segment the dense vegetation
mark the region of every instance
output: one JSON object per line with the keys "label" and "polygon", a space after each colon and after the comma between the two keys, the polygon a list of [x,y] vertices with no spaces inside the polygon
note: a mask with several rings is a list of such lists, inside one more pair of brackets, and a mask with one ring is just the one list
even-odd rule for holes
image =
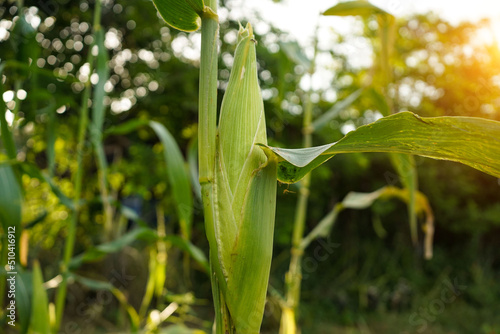
{"label": "dense vegetation", "polygon": [[[167,333],[189,333],[210,332],[214,320],[206,238],[197,169],[199,34],[180,32],[165,25],[151,1],[103,1],[98,7],[93,1],[11,1],[0,6],[0,48],[2,144],[0,152],[0,218],[2,222],[2,264],[7,260],[7,225],[19,219],[17,232],[17,329],[9,327],[6,307],[2,307],[1,326],[8,332],[46,333],[59,326],[58,333],[156,332]],[[336,156],[310,173],[305,230],[311,232],[343,200],[346,208],[338,211],[329,229],[303,250],[301,298],[296,317],[302,333],[495,333],[500,331],[500,265],[497,241],[500,234],[499,179],[458,163],[414,157],[418,176],[418,235],[413,235],[405,182],[386,153],[355,153]],[[349,130],[375,121],[388,110],[410,110],[421,116],[473,116],[500,121],[500,46],[477,42],[478,33],[487,23],[452,25],[432,13],[397,20],[392,50],[384,70],[384,46],[376,16],[370,15],[352,21],[360,27],[359,35],[341,36],[331,31],[331,44],[307,45],[307,53],[288,35],[264,21],[255,32],[259,84],[263,96],[269,146],[296,148],[304,146],[304,115],[308,109],[313,120],[332,115],[311,134],[309,146],[335,142]],[[301,185],[278,183],[272,264],[262,333],[279,332],[290,264],[293,229]],[[222,102],[233,65],[239,25],[231,15],[232,1],[220,2],[220,48],[217,105]],[[380,197],[355,211],[344,200],[350,192],[370,193],[389,185],[396,192]],[[358,66],[351,61],[353,40],[372,46],[372,66]],[[317,71],[331,71],[331,81],[323,89],[311,91],[305,83]],[[433,259],[424,259],[429,249],[429,213],[434,217]],[[4,270],[0,282],[2,305],[8,305]],[[185,165],[188,172],[175,174],[173,166]],[[191,184],[192,192],[184,193],[181,184]],[[101,8],[100,19],[94,17],[97,7]]]}

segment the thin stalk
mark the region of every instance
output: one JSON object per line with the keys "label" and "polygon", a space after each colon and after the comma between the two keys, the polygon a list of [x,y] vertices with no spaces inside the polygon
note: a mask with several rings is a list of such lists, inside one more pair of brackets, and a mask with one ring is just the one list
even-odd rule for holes
{"label": "thin stalk", "polygon": [[[389,107],[389,113],[393,114],[397,112],[399,86],[396,85],[395,96],[391,97],[389,93],[389,84],[396,84],[394,80],[393,69],[391,62],[391,57],[395,42],[393,41],[394,36],[395,22],[392,16],[382,15],[380,21],[381,25],[379,29],[380,49],[380,60],[383,94],[386,101]],[[409,156],[410,166],[401,166],[396,154],[391,154],[391,161],[398,173],[404,187],[408,188],[410,196],[407,204],[411,238],[413,245],[416,246],[418,242],[418,237],[416,207],[416,193],[418,190],[418,172],[415,165],[413,156]]]}
{"label": "thin stalk", "polygon": [[[219,28],[217,17],[212,15],[204,15],[202,19],[202,26],[201,30],[202,40],[201,50],[200,69],[199,100],[199,132],[198,136],[199,144],[199,178],[201,186],[213,183],[215,162],[216,132],[217,108],[217,72],[218,66],[217,61],[218,53],[217,48]],[[213,13],[217,14],[217,0],[207,0],[205,5],[210,7]],[[211,194],[204,192],[202,196],[205,202]]]}
{"label": "thin stalk", "polygon": [[[73,253],[76,236],[76,230],[79,214],[81,209],[80,204],[82,191],[83,169],[82,163],[85,146],[85,141],[88,124],[89,114],[88,102],[92,87],[90,79],[90,75],[93,71],[93,65],[94,57],[92,53],[93,46],[88,52],[89,76],[85,85],[85,89],[83,94],[80,112],[77,148],[77,169],[74,181],[75,190],[74,195],[74,205],[75,209],[71,218],[64,250],[63,261],[61,270],[62,272],[62,281],[57,291],[56,304],[56,318],[54,332],[58,332],[61,324],[65,305],[67,289],[67,282],[69,270],[68,265]],[[96,0],[94,12],[93,25],[94,32],[100,28],[101,12],[101,0]]]}
{"label": "thin stalk", "polygon": [[[286,302],[282,314],[280,329],[280,334],[296,334],[296,315],[300,300],[300,292],[302,276],[301,262],[303,255],[303,250],[301,246],[303,238],[307,213],[310,182],[310,174],[307,174],[300,183],[300,187],[293,229],[292,241],[291,258],[289,269],[285,276],[285,300]],[[312,114],[313,104],[311,100],[312,91],[312,84],[307,94],[307,99],[304,111],[303,124],[303,147],[308,148],[312,146],[312,135],[313,131],[312,122]],[[311,78],[315,71],[315,60],[317,53],[317,38],[314,43],[314,54],[309,71]]]}
{"label": "thin stalk", "polygon": [[[217,13],[217,0],[208,0],[204,4],[211,9],[203,13],[201,33],[202,37],[200,65],[199,108],[199,124],[198,131],[199,153],[199,174],[204,212],[205,224],[207,236],[212,235],[214,230],[214,218],[215,210],[214,193],[215,189],[214,180],[216,141],[217,99],[217,86],[218,52],[217,48],[219,28]],[[219,289],[219,285],[215,272],[217,266],[211,265],[211,275],[212,291],[216,316],[215,323],[215,333],[220,334],[231,333],[230,318],[226,309],[223,294]],[[216,250],[210,249],[210,259],[211,263],[218,261]]]}

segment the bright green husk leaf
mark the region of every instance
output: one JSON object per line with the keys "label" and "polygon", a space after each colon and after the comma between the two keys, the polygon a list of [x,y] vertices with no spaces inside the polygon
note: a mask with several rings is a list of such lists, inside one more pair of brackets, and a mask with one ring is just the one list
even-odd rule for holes
{"label": "bright green husk leaf", "polygon": [[480,118],[468,117],[420,117],[410,112],[401,112],[381,119],[371,124],[359,127],[337,142],[317,147],[302,149],[287,149],[273,148],[266,145],[260,145],[266,150],[268,155],[274,154],[279,158],[278,173],[278,179],[285,183],[293,183],[298,181],[306,174],[338,153],[371,152],[387,152],[419,155],[436,159],[453,161],[465,164],[496,177],[500,177],[500,122]]}
{"label": "bright green husk leaf", "polygon": [[246,29],[240,28],[239,41],[235,53],[234,63],[227,89],[222,103],[217,145],[214,200],[215,220],[213,228],[206,228],[211,247],[212,264],[217,275],[218,287],[222,293],[233,324],[238,334],[252,334],[259,333],[263,315],[271,261],[275,211],[277,159],[273,156],[268,159],[260,147],[256,143],[267,142],[263,102],[258,84],[255,44],[251,26],[247,25]]}

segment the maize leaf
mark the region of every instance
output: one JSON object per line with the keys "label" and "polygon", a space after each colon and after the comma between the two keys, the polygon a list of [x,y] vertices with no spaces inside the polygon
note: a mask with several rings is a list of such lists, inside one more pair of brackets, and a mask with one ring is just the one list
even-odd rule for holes
{"label": "maize leaf", "polygon": [[180,224],[182,236],[187,239],[190,239],[192,221],[193,219],[193,201],[190,182],[188,174],[186,170],[184,159],[180,150],[175,140],[168,130],[161,124],[151,120],[148,125],[153,129],[163,145],[163,151],[167,167],[166,171],[169,183],[172,189],[172,194],[176,204],[177,213]]}
{"label": "maize leaf", "polygon": [[33,272],[25,270],[21,267],[22,268],[18,268],[18,273],[16,279],[16,293],[15,297],[16,305],[16,310],[18,318],[16,320],[19,324],[19,333],[24,334],[28,333],[28,328],[30,324],[32,306],[33,294]]}
{"label": "maize leaf", "polygon": [[203,12],[204,8],[204,4],[202,0],[153,0],[153,2],[160,14],[167,24],[179,30],[190,32],[198,30],[201,25],[201,18],[200,16]]}
{"label": "maize leaf", "polygon": [[362,0],[358,0],[354,1],[341,2],[334,6],[326,10],[322,15],[335,16],[350,16],[355,15],[364,16],[368,16],[376,14],[380,14],[391,15],[379,7],[372,4],[367,1]]}
{"label": "maize leaf", "polygon": [[33,268],[33,279],[32,283],[33,289],[32,305],[31,316],[32,314],[30,327],[33,332],[41,334],[51,334],[49,318],[48,299],[46,291],[43,285],[43,278],[39,263],[36,261]]}
{"label": "maize leaf", "polygon": [[105,281],[96,280],[80,276],[74,273],[70,273],[70,277],[79,283],[88,288],[94,290],[103,290],[111,292],[115,298],[119,301],[120,305],[127,313],[129,317],[131,327],[129,332],[136,333],[139,327],[140,321],[139,316],[133,306],[128,303],[127,298],[123,292],[119,289],[109,282]]}
{"label": "maize leaf", "polygon": [[346,109],[352,105],[359,97],[363,91],[363,88],[362,88],[355,91],[345,98],[338,102],[334,104],[332,108],[323,114],[311,124],[315,131],[320,129],[324,126],[330,121],[338,116],[340,112]]}
{"label": "maize leaf", "polygon": [[279,158],[278,173],[278,180],[285,183],[295,183],[306,174],[336,154],[341,153],[368,152],[387,152],[411,154],[442,160],[448,160],[462,163],[496,177],[500,177],[500,122],[496,121],[472,117],[420,117],[410,112],[401,112],[381,119],[373,123],[360,127],[356,130],[349,133],[342,139],[334,143],[306,149],[284,149],[270,147],[264,144],[260,144],[268,155],[274,154]]}

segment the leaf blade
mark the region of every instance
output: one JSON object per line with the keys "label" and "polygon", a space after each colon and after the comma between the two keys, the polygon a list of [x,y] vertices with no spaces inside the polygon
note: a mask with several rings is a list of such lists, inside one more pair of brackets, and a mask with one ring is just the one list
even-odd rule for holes
{"label": "leaf blade", "polygon": [[363,16],[367,16],[377,14],[382,14],[391,15],[379,7],[372,4],[367,1],[361,0],[353,1],[341,2],[322,13],[322,15],[329,16],[357,16],[355,15]]}
{"label": "leaf blade", "polygon": [[[500,122],[480,118],[468,117],[448,117],[450,116],[424,118],[410,112],[403,112],[385,117],[373,123],[360,127],[337,142],[309,149],[281,149],[259,144],[263,148],[267,155],[272,154],[277,155],[280,161],[278,172],[278,178],[281,182],[290,183],[298,181],[296,175],[304,175],[319,165],[318,161],[322,163],[337,154],[342,153],[369,152],[389,152],[418,155],[435,159],[459,162],[496,177],[500,177]],[[287,167],[283,173],[282,166]]]}
{"label": "leaf blade", "polygon": [[175,140],[168,130],[161,124],[151,120],[148,125],[153,129],[163,145],[163,150],[164,156],[167,166],[166,172],[172,190],[172,194],[176,203],[177,212],[181,227],[181,231],[184,237],[189,239],[191,232],[191,228],[193,216],[193,201],[189,177],[184,164],[184,159],[180,150]]}
{"label": "leaf blade", "polygon": [[46,291],[43,285],[43,278],[39,263],[35,262],[33,270],[33,293],[31,317],[31,323],[30,327],[35,333],[46,334],[50,334],[50,327],[48,307],[48,299]]}
{"label": "leaf blade", "polygon": [[191,32],[198,30],[201,26],[201,18],[199,14],[199,9],[204,7],[203,1],[197,0],[190,1],[180,0],[152,0],[155,6],[165,22],[174,28],[182,31]]}

